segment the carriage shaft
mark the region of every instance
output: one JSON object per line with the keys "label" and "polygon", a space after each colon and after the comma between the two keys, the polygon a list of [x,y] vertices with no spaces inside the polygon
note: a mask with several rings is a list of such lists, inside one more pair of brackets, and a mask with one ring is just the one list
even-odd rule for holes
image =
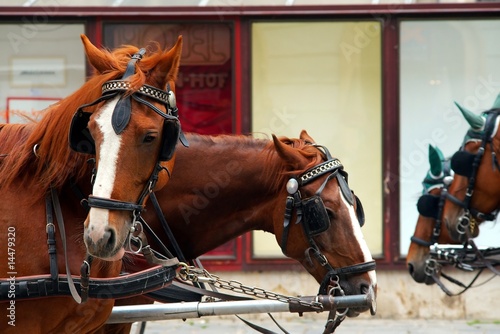
{"label": "carriage shaft", "polygon": [[[111,315],[107,322],[108,324],[117,323],[129,323],[139,321],[150,321],[180,319],[197,318],[205,316],[212,316],[242,314],[261,313],[294,312],[317,312],[317,310],[298,304],[285,303],[280,301],[272,300],[250,300],[246,301],[201,302],[186,302],[167,304],[139,305],[129,306],[120,306],[114,307]],[[370,294],[360,295],[340,296],[336,297],[330,296],[319,296],[301,297],[301,299],[307,302],[318,301],[323,305],[323,311],[328,311],[337,308],[349,308],[370,307],[374,301]]]}

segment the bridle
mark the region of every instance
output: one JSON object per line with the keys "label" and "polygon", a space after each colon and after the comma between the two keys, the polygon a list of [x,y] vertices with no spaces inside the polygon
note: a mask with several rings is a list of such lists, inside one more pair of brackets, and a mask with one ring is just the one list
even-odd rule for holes
{"label": "bridle", "polygon": [[[417,209],[420,215],[434,219],[434,225],[429,242],[414,235],[409,239],[420,246],[429,247],[437,243],[441,233],[442,217],[445,201],[446,201],[448,188],[454,178],[451,175],[450,160],[448,159],[443,164],[442,177],[434,177],[427,175],[423,182],[425,193],[421,195],[417,203]],[[437,188],[441,189],[440,195],[434,195],[429,192]]]}
{"label": "bridle", "polygon": [[[325,232],[330,226],[330,219],[323,202],[320,196],[329,181],[336,178],[340,186],[342,193],[351,206],[356,203],[356,213],[361,226],[364,224],[364,214],[361,202],[357,196],[352,192],[347,183],[347,172],[343,171],[343,166],[339,159],[333,158],[326,147],[320,145],[312,144],[324,153],[326,157],[326,161],[308,170],[296,177],[289,179],[286,186],[288,194],[286,204],[283,233],[280,245],[282,252],[286,255],[287,242],[292,214],[294,209],[296,210],[296,219],[295,224],[301,224],[303,228],[310,247],[305,250],[306,257],[312,263],[310,256],[311,252],[322,267],[325,267],[328,271],[320,286],[319,293],[325,295],[331,292],[328,286],[332,286],[343,294],[339,283],[340,279],[344,279],[348,276],[375,270],[376,265],[374,260],[367,262],[339,268],[334,268],[328,261],[326,257],[321,251],[314,240],[314,236]],[[314,195],[302,200],[299,188],[306,185],[319,177],[329,173],[329,174]]]}
{"label": "bridle", "polygon": [[[143,203],[148,194],[152,192],[157,182],[159,173],[163,170],[169,171],[161,165],[161,161],[167,161],[172,158],[178,139],[185,146],[189,146],[181,130],[174,92],[170,90],[169,84],[166,91],[145,84],[131,94],[126,94],[131,88],[130,82],[125,79],[135,73],[135,65],[144,55],[146,49],[141,49],[131,57],[131,59],[121,80],[113,80],[105,82],[102,86],[102,95],[93,102],[80,106],[73,117],[70,129],[69,139],[70,147],[77,152],[89,154],[95,154],[95,144],[87,126],[91,113],[85,112],[84,108],[115,98],[119,98],[112,115],[112,125],[116,134],[120,134],[129,123],[132,111],[131,104],[131,98],[148,107],[157,114],[164,118],[162,145],[157,162],[149,179],[136,202],[129,202],[108,198],[97,197],[90,195],[86,203],[90,207],[112,210],[120,210],[131,211],[137,219],[144,207]],[[142,97],[147,97],[163,104],[166,108],[166,113]],[[94,167],[92,179],[93,181],[97,172]]]}
{"label": "bridle", "polygon": [[[468,184],[463,201],[448,193],[446,194],[446,198],[463,209],[463,214],[458,220],[456,227],[457,232],[461,235],[467,234],[467,232],[472,233],[476,226],[476,220],[495,220],[499,210],[495,210],[489,213],[483,213],[471,207],[471,201],[475,186],[478,169],[485,152],[486,145],[490,144],[493,168],[500,171],[500,168],[493,145],[492,138],[495,134],[498,127],[500,109],[493,109],[484,113],[486,117],[484,128],[481,132],[470,130],[467,133],[466,139],[460,150],[455,153],[451,159],[451,167],[456,174],[464,176],[468,178]],[[465,151],[465,144],[470,141],[477,141],[480,140],[481,144],[476,155]]]}

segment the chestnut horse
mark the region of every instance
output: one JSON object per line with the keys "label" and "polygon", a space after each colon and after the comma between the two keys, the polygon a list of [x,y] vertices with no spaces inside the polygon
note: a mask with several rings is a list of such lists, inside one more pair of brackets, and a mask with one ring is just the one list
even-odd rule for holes
{"label": "chestnut horse", "polygon": [[[303,131],[298,140],[284,137],[267,140],[231,135],[207,136],[191,134],[187,136],[190,145],[187,149],[181,146],[177,150],[175,171],[167,187],[155,193],[173,234],[186,258],[193,259],[249,231],[260,230],[274,234],[285,255],[299,262],[321,285],[320,293],[325,294],[342,291],[347,295],[367,293],[370,288],[376,291],[376,277],[371,256],[360,227],[364,220],[361,203],[347,185],[347,176],[340,163]],[[153,207],[149,201],[143,218],[165,243],[170,244]],[[122,333],[124,325],[107,325],[102,333]],[[332,270],[338,270],[338,289],[331,289],[337,284],[331,278]],[[350,309],[347,316],[355,316],[367,309]],[[294,206],[287,212],[287,198],[293,201],[295,196]],[[117,300],[121,306],[135,301]],[[297,209],[302,209],[302,215],[297,217]],[[287,214],[291,214],[291,219],[285,219]],[[311,211],[316,212],[315,216],[310,216]],[[324,290],[325,285],[331,286]]]}
{"label": "chestnut horse", "polygon": [[[145,50],[130,46],[123,47],[110,52],[95,48],[83,34],[82,39],[89,62],[95,69],[95,74],[75,93],[48,108],[39,123],[26,125],[8,124],[0,127],[0,189],[1,196],[0,239],[4,261],[0,262],[0,286],[2,294],[0,333],[91,333],[104,324],[111,311],[114,300],[89,299],[86,303],[79,304],[70,297],[57,296],[48,298],[28,299],[31,290],[47,296],[52,288],[59,292],[59,274],[80,273],[80,267],[88,252],[96,258],[90,268],[90,278],[117,277],[122,268],[121,258],[135,216],[139,214],[146,198],[153,188],[160,189],[167,183],[174,161],[172,157],[179,131],[172,89],[178,70],[181,48],[181,38],[172,49],[145,54]],[[73,191],[78,188],[89,196],[90,213],[80,205],[80,199]],[[52,286],[40,278],[37,285],[22,285],[30,278],[50,275]],[[95,154],[95,166],[87,162]],[[93,173],[93,188],[89,180]]]}
{"label": "chestnut horse", "polygon": [[414,233],[411,240],[406,260],[408,270],[413,279],[418,283],[424,283],[428,285],[436,283],[429,273],[427,267],[427,261],[429,258],[430,246],[437,244],[458,244],[460,243],[451,238],[445,225],[441,217],[443,204],[445,199],[441,196],[446,185],[450,183],[452,179],[449,160],[445,159],[440,149],[429,144],[429,152],[428,156],[429,160],[430,168],[422,183],[423,187],[423,192],[417,203],[417,207],[419,214]]}
{"label": "chestnut horse", "polygon": [[492,109],[481,114],[477,115],[457,104],[462,114],[471,127],[464,139],[461,149],[452,156],[451,166],[455,173],[454,179],[449,188],[447,199],[444,206],[443,218],[452,238],[459,241],[464,241],[469,238],[477,236],[479,232],[479,224],[485,221],[495,220],[500,206],[500,166],[497,156],[500,152],[500,134],[498,130],[500,119],[500,99],[497,99]]}

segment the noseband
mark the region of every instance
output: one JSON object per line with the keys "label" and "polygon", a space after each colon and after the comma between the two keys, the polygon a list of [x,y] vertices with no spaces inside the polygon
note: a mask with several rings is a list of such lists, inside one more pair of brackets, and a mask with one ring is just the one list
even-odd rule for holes
{"label": "noseband", "polygon": [[[498,117],[500,113],[500,109],[494,109],[484,113],[487,117],[483,131],[479,133],[470,129],[467,134],[468,139],[463,145],[459,151],[454,154],[451,160],[451,166],[455,173],[469,178],[467,189],[463,201],[448,193],[446,194],[446,198],[463,209],[464,213],[459,219],[456,229],[459,234],[464,235],[468,230],[474,231],[476,219],[485,220],[495,220],[499,210],[488,213],[483,213],[471,207],[471,200],[474,190],[478,169],[485,152],[485,147],[489,142],[492,156],[492,167],[500,171],[500,168],[492,142],[492,138],[498,126]],[[465,144],[473,140],[481,140],[481,145],[476,154],[469,153],[464,150]]]}
{"label": "noseband", "polygon": [[[286,255],[287,242],[292,214],[294,209],[296,210],[296,219],[295,224],[301,224],[309,243],[310,247],[306,249],[305,254],[311,263],[310,253],[312,253],[321,266],[325,267],[328,271],[320,286],[319,294],[330,294],[329,287],[332,283],[339,289],[338,284],[339,280],[348,276],[362,273],[376,269],[375,261],[371,261],[346,267],[334,268],[328,261],[325,255],[322,254],[313,237],[326,231],[330,226],[330,219],[323,202],[320,196],[326,185],[331,179],[336,178],[343,195],[351,206],[356,202],[356,213],[361,226],[364,224],[364,214],[361,202],[357,196],[352,192],[347,183],[347,172],[343,171],[343,166],[339,159],[333,158],[327,148],[323,146],[313,144],[326,155],[326,161],[306,171],[297,177],[289,180],[286,186],[288,194],[286,202],[284,226],[281,243],[282,252]],[[327,173],[329,173],[325,180],[313,196],[305,199],[301,199],[300,187],[305,185]]]}

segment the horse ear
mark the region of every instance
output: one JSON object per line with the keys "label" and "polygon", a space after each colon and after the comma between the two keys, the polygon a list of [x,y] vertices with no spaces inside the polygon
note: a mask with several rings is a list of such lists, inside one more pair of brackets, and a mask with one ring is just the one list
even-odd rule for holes
{"label": "horse ear", "polygon": [[299,138],[307,142],[314,143],[315,143],[315,140],[311,137],[310,136],[307,132],[306,130],[302,130],[300,134],[300,136]]}
{"label": "horse ear", "polygon": [[473,130],[479,131],[482,130],[485,123],[485,119],[482,116],[474,114],[474,113],[464,107],[463,107],[456,102],[454,102],[455,104],[459,109],[462,114]]}
{"label": "horse ear", "polygon": [[89,62],[99,73],[103,73],[113,68],[113,64],[115,63],[114,59],[110,55],[110,54],[99,49],[92,44],[85,34],[81,34],[81,38],[84,46],[86,55]]}
{"label": "horse ear", "polygon": [[292,146],[288,145],[278,138],[273,134],[272,136],[274,144],[276,151],[281,158],[289,165],[294,169],[299,169],[299,167],[304,165],[307,163],[307,159],[296,150]]}
{"label": "horse ear", "polygon": [[168,82],[175,82],[178,74],[182,49],[182,36],[180,35],[177,40],[176,44],[169,50],[165,52],[158,63],[151,72],[150,77],[153,80],[158,84],[158,87],[165,87]]}
{"label": "horse ear", "polygon": [[441,176],[441,175],[443,171],[443,164],[444,158],[443,154],[440,149],[429,144],[429,157],[428,155],[430,166],[430,172],[432,176],[437,177]]}

